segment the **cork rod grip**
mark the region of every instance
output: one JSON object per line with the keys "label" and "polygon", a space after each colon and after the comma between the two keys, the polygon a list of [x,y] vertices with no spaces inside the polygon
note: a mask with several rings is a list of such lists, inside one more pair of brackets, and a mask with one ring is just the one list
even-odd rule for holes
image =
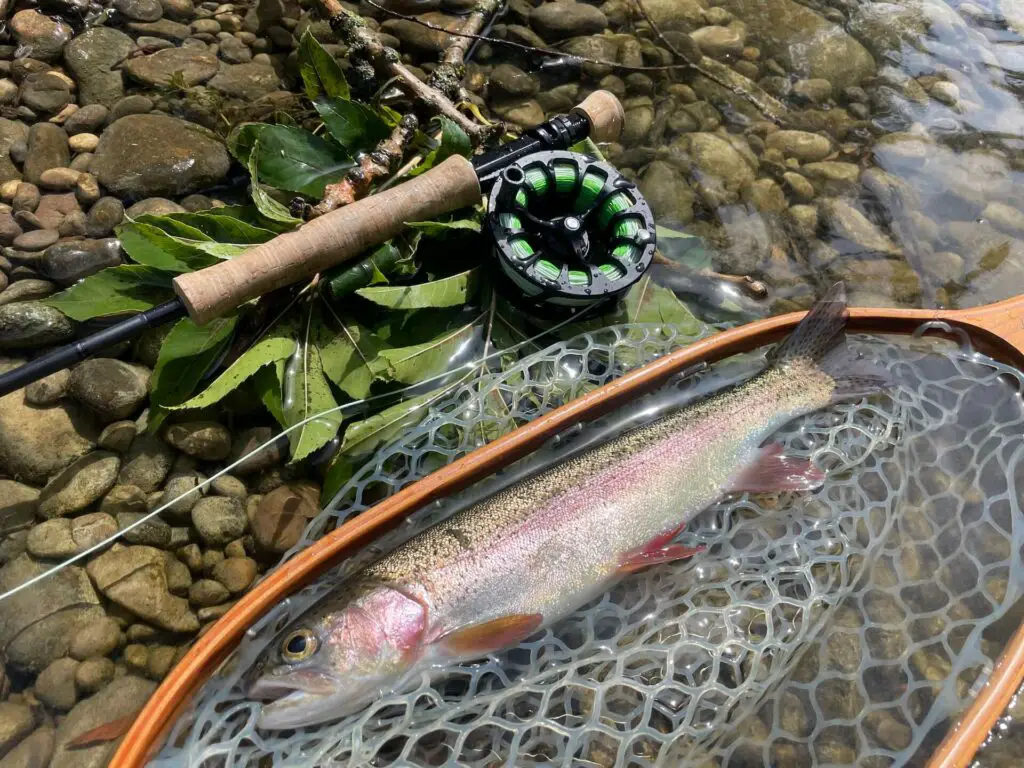
{"label": "cork rod grip", "polygon": [[589,137],[596,143],[613,142],[618,141],[624,126],[624,110],[618,99],[611,92],[604,90],[598,90],[590,94],[571,111],[584,115],[590,123]]}
{"label": "cork rod grip", "polygon": [[421,176],[310,221],[295,231],[283,234],[234,258],[192,273],[180,275],[174,279],[174,290],[183,302],[192,320],[201,325],[247,301],[355,257],[367,249],[400,233],[406,222],[424,220],[479,202],[481,197],[479,182],[472,164],[462,156],[453,156]]}

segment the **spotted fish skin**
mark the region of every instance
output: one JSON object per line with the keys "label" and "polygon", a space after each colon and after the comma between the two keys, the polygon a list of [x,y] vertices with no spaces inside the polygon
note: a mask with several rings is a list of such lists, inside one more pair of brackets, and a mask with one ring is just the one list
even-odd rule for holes
{"label": "spotted fish skin", "polygon": [[843,343],[845,300],[841,285],[836,287],[769,358],[769,367],[745,383],[672,413],[501,491],[435,525],[361,571],[349,583],[298,620],[288,632],[309,632],[317,638],[317,650],[306,659],[289,663],[281,658],[281,649],[270,648],[255,690],[274,691],[272,683],[315,671],[338,686],[338,694],[317,699],[312,686],[285,688],[297,692],[264,707],[260,726],[271,728],[327,720],[366,703],[366,689],[386,691],[407,671],[425,663],[441,663],[498,650],[563,617],[603,591],[645,552],[657,561],[671,559],[679,550],[664,549],[677,530],[731,489],[811,488],[823,479],[817,468],[761,448],[763,441],[790,420],[822,408],[839,397],[871,391],[884,384],[877,372],[853,363]]}

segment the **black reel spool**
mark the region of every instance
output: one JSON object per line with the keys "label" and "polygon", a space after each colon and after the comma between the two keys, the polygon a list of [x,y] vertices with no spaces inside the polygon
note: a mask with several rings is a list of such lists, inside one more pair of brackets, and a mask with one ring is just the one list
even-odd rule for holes
{"label": "black reel spool", "polygon": [[557,306],[575,308],[617,298],[645,274],[652,261],[655,248],[655,224],[649,207],[633,183],[611,166],[581,154],[567,151],[540,151],[519,160],[505,168],[496,179],[489,198],[488,225],[502,273],[524,299],[527,308],[539,311]]}

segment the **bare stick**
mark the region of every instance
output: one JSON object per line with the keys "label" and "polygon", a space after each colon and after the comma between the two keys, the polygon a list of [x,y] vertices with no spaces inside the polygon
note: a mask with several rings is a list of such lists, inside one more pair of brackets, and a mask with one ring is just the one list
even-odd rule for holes
{"label": "bare stick", "polygon": [[405,153],[405,147],[415,133],[418,126],[418,120],[413,114],[407,114],[400,121],[389,136],[380,142],[374,150],[361,158],[359,164],[350,170],[340,182],[327,185],[323,198],[320,203],[309,210],[309,218],[315,218],[342,206],[351,204],[361,197],[365,196],[376,181],[388,176],[400,165]]}
{"label": "bare stick", "polygon": [[454,101],[461,97],[461,82],[464,75],[465,58],[471,39],[480,33],[502,5],[504,0],[480,0],[459,30],[460,34],[451,36],[439,64],[431,74],[428,83],[434,88],[441,91],[450,99]]}

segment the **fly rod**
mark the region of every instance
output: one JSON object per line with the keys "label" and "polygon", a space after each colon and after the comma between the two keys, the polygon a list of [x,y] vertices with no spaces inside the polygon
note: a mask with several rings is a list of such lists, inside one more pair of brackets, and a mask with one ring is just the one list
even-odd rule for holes
{"label": "fly rod", "polygon": [[408,222],[425,220],[478,203],[489,192],[486,226],[505,281],[533,305],[579,306],[619,296],[641,277],[653,260],[655,226],[650,210],[634,185],[610,166],[568,149],[587,137],[602,143],[619,139],[625,116],[620,102],[607,91],[595,91],[566,115],[559,115],[510,142],[471,159],[454,155],[420,176],[319,217],[231,259],[173,278],[176,298],[44,355],[0,376],[0,396],[89,357],[114,344],[134,338],[145,330],[187,316],[200,326],[257,297],[338,265],[399,234]]}

